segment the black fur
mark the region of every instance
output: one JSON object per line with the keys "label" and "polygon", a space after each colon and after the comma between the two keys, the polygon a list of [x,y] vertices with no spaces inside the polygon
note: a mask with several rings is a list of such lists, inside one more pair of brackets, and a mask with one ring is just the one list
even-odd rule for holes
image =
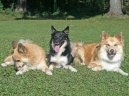
{"label": "black fur", "polygon": [[49,44],[50,48],[48,56],[48,63],[51,64],[57,64],[57,62],[51,62],[51,56],[54,56],[58,53],[53,49],[52,45],[52,41],[53,42],[55,46],[56,44],[60,46],[62,46],[64,43],[65,40],[67,43],[66,47],[65,45],[65,50],[66,51],[62,52],[61,56],[66,56],[68,61],[68,64],[65,65],[67,65],[71,64],[73,62],[73,58],[71,54],[71,50],[69,37],[68,36],[69,30],[69,26],[68,26],[62,31],[58,31],[52,26],[51,28],[52,32],[51,36],[50,45]]}

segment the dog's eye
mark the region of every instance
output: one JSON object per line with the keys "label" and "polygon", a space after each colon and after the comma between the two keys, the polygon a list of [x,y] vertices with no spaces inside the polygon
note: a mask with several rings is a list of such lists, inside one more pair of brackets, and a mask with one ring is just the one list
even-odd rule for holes
{"label": "dog's eye", "polygon": [[20,60],[16,60],[16,62],[20,62]]}
{"label": "dog's eye", "polygon": [[118,44],[114,44],[114,46],[118,46]]}
{"label": "dog's eye", "polygon": [[106,46],[111,46],[108,44],[106,44]]}

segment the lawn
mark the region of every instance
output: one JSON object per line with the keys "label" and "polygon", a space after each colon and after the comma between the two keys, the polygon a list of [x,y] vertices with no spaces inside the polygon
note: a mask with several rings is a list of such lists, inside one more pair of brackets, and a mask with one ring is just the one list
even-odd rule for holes
{"label": "lawn", "polygon": [[[94,72],[85,67],[78,64],[74,64],[76,65],[72,65],[79,71],[77,73],[73,73],[68,70],[60,69],[55,69],[52,76],[49,76],[45,74],[40,71],[30,71],[20,76],[16,76],[15,73],[13,66],[4,67],[4,68],[0,66],[0,96],[129,96],[129,76],[127,77],[126,77],[114,72],[108,72],[104,71],[98,72]],[[35,43],[41,46],[48,52],[49,48],[49,43],[51,31],[50,27],[52,25],[59,30],[63,30],[66,26],[70,25],[70,32],[69,36],[71,41],[92,42],[99,42],[100,40],[100,35],[102,31],[105,31],[112,35],[113,35],[119,32],[123,32],[125,38],[124,43],[125,41],[125,59],[123,63],[122,68],[124,71],[129,73],[129,63],[128,65],[129,59],[129,19],[111,19],[107,18],[107,19],[99,17],[100,18],[92,18],[84,20],[18,20],[0,21],[0,63],[3,63],[2,62],[6,56],[10,53],[11,46],[11,42],[14,40],[25,39],[29,39],[31,40]]]}

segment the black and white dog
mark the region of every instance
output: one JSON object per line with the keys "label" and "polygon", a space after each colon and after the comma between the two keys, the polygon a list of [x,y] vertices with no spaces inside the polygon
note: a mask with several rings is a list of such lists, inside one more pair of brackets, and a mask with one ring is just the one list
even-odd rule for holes
{"label": "black and white dog", "polygon": [[68,26],[62,31],[57,31],[52,25],[51,27],[51,31],[52,31],[51,35],[50,46],[50,50],[48,56],[48,61],[50,65],[49,64],[49,69],[52,70],[53,70],[54,67],[58,68],[62,68],[71,70],[73,72],[77,72],[77,70],[71,66],[72,61],[73,63],[73,58],[71,54],[71,50],[70,41],[68,36],[69,30],[69,26]]}

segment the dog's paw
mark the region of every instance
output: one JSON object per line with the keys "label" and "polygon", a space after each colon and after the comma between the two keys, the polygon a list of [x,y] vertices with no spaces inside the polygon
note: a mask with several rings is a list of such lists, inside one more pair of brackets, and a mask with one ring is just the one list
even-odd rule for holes
{"label": "dog's paw", "polygon": [[81,65],[85,65],[85,63],[81,63]]}
{"label": "dog's paw", "polygon": [[128,73],[124,73],[121,75],[128,76]]}
{"label": "dog's paw", "polygon": [[95,67],[90,69],[93,71],[100,71],[102,69],[99,67]]}
{"label": "dog's paw", "polygon": [[58,68],[62,68],[61,67],[60,65],[58,65],[54,67]]}
{"label": "dog's paw", "polygon": [[53,65],[50,65],[48,69],[51,71],[53,71]]}
{"label": "dog's paw", "polygon": [[77,72],[77,70],[73,67],[70,65],[66,65],[62,68],[68,69],[73,72]]}
{"label": "dog's paw", "polygon": [[69,69],[73,72],[77,72],[78,71],[74,68]]}
{"label": "dog's paw", "polygon": [[122,69],[118,68],[117,68],[112,71],[114,71],[119,73],[124,76],[128,76],[128,73],[124,72]]}
{"label": "dog's paw", "polygon": [[8,65],[6,63],[2,63],[1,65],[2,67],[6,67]]}
{"label": "dog's paw", "polygon": [[45,73],[48,75],[52,75],[52,72],[49,70],[48,69]]}
{"label": "dog's paw", "polygon": [[18,71],[17,73],[16,71],[16,75],[22,75],[24,73],[22,71]]}

